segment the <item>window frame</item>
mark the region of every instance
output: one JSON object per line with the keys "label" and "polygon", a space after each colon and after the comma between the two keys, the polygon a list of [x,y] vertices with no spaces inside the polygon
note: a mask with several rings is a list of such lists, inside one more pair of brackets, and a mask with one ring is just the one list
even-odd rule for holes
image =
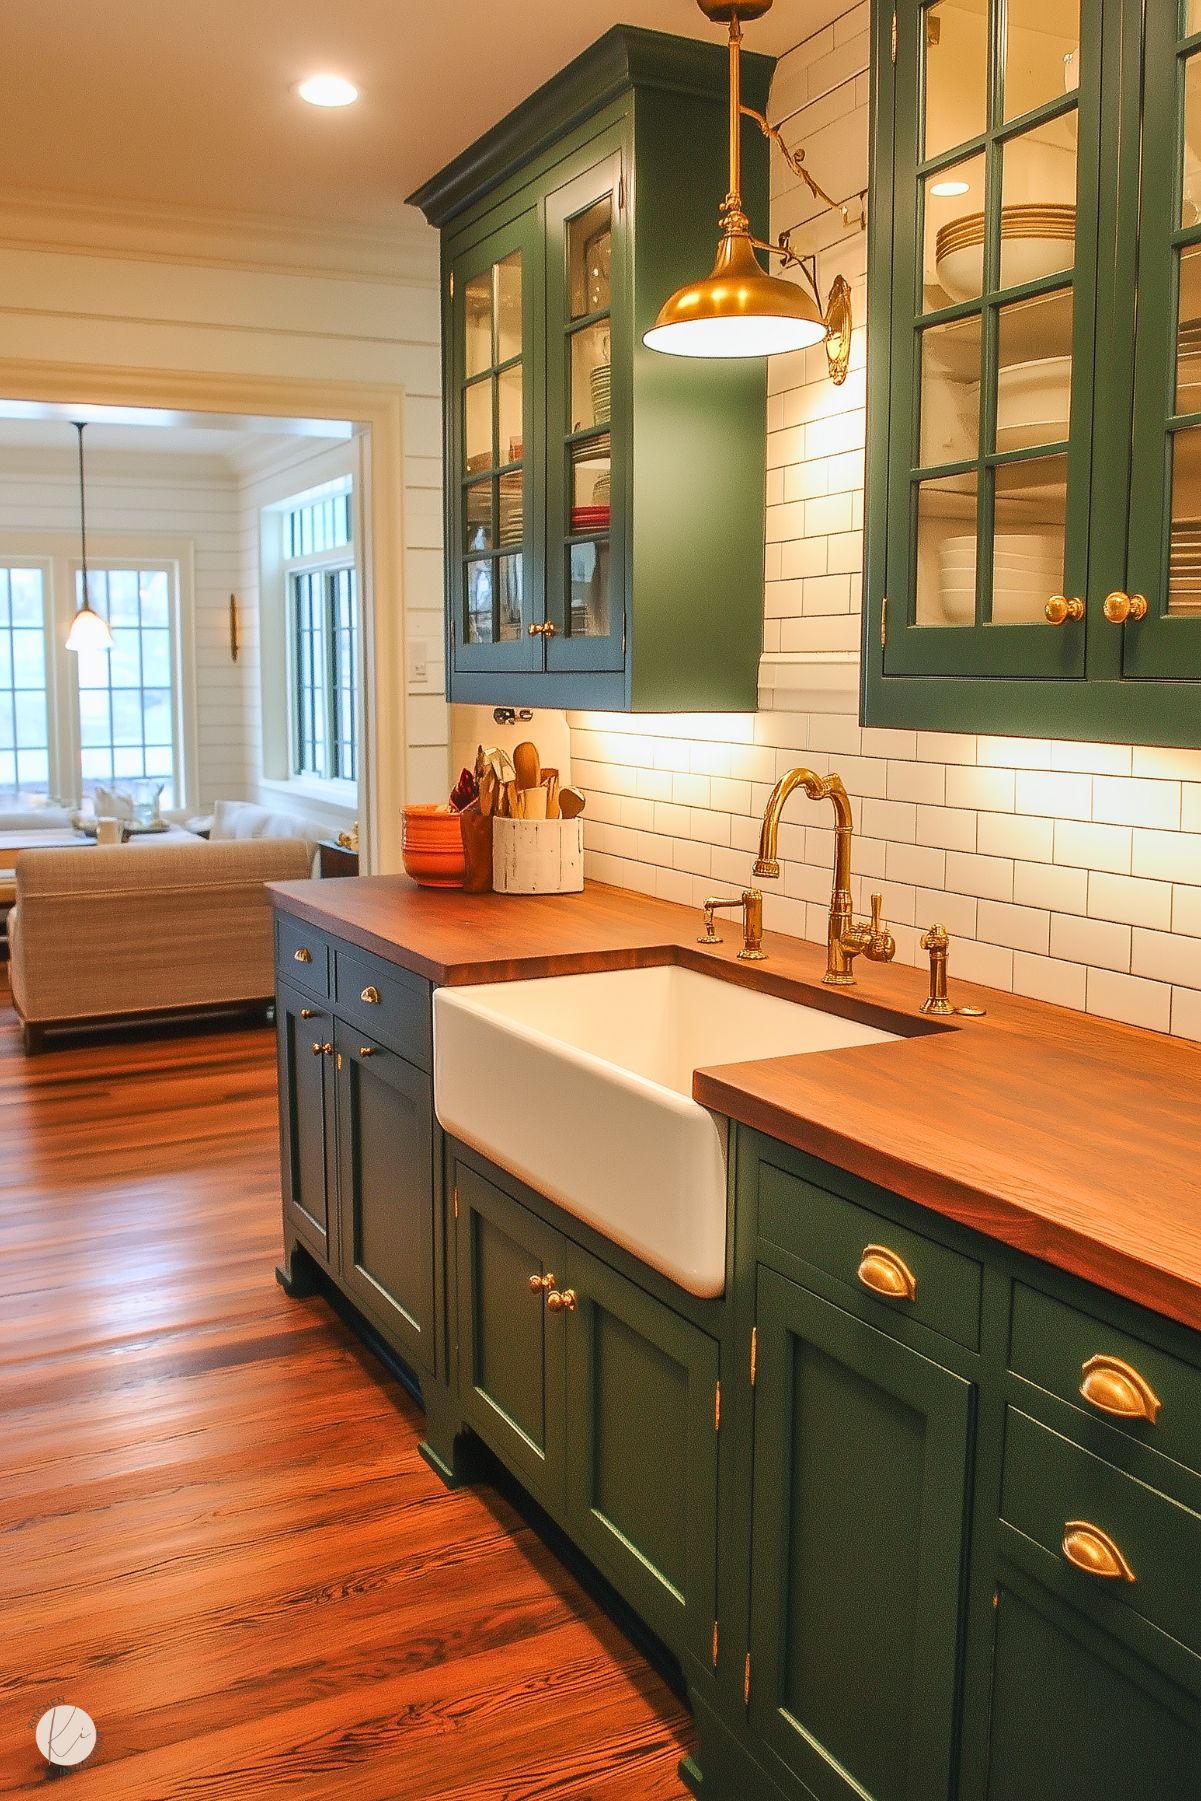
{"label": "window frame", "polygon": [[[357,801],[362,752],[362,676],[363,644],[362,585],[356,533],[356,500],[353,476],[346,476],[335,483],[295,494],[270,508],[279,518],[280,558],[287,651],[287,729],[288,783],[324,790],[355,805]],[[321,577],[323,676],[321,688],[324,769],[315,771],[301,766],[302,669],[298,612],[297,578],[308,575]],[[336,725],[340,667],[337,648],[337,576],[348,572],[352,582],[352,692],[354,708],[353,773],[343,774]],[[289,555],[292,515],[331,498],[344,498],[348,507],[349,541],[323,550]]]}

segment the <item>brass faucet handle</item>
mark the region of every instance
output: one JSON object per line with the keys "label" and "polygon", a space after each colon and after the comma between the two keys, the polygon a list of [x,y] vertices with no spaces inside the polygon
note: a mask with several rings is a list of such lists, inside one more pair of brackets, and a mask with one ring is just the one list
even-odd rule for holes
{"label": "brass faucet handle", "polygon": [[719,897],[709,897],[703,903],[704,933],[698,937],[697,942],[701,944],[720,944],[724,942],[715,929],[714,915],[717,910],[730,909],[743,906],[745,898],[741,896],[736,899],[723,899]]}
{"label": "brass faucet handle", "polygon": [[871,961],[882,962],[890,962],[896,957],[896,943],[894,935],[884,927],[882,920],[883,894],[874,892],[871,897],[871,934],[870,941],[866,948],[866,954]]}
{"label": "brass faucet handle", "polygon": [[950,937],[944,925],[936,924],[924,933],[920,941],[920,948],[926,951],[934,953],[949,951]]}

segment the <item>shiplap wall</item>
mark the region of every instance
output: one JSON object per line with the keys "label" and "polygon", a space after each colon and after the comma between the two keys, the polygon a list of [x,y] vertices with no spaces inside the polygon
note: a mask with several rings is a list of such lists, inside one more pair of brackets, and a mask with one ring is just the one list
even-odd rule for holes
{"label": "shiplap wall", "polygon": [[[229,657],[228,596],[239,585],[238,478],[216,458],[175,458],[137,453],[111,457],[88,451],[88,540],[95,556],[109,555],[105,534],[186,539],[192,546],[192,615],[197,763],[186,798],[188,806],[205,809],[217,797],[244,795],[255,746],[258,709],[250,665]],[[73,452],[58,458],[32,456],[24,462],[10,449],[0,464],[0,545],[6,534],[17,534],[28,544],[40,534],[58,534],[75,543],[78,531],[78,494]]]}
{"label": "shiplap wall", "polygon": [[[591,876],[687,903],[748,882],[762,809],[776,776],[797,763],[840,772],[856,805],[855,899],[863,909],[872,887],[882,887],[902,960],[918,962],[920,930],[941,919],[954,935],[950,973],[1109,1017],[1201,1040],[1201,752],[860,729],[855,691],[860,620],[863,501],[865,244],[828,216],[805,227],[802,246],[818,250],[823,288],[840,269],[852,284],[856,317],[853,373],[841,390],[829,384],[820,349],[769,364],[765,650],[758,715],[707,719],[572,716],[573,778],[588,792],[587,865]],[[780,60],[770,109],[792,143],[803,143],[815,177],[841,198],[864,185],[867,159],[867,7],[861,4]],[[796,798],[781,829],[782,879],[764,899],[767,925],[821,942],[825,938],[833,848],[829,810]],[[773,172],[772,233],[812,217],[807,195],[777,159]]]}

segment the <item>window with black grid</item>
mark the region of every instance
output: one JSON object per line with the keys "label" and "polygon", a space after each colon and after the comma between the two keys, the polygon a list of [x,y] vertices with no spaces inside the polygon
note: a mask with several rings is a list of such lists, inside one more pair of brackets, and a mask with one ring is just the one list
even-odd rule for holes
{"label": "window with black grid", "polygon": [[21,794],[43,796],[49,792],[50,763],[47,689],[46,586],[45,570],[35,567],[0,567],[0,796],[10,800]]}
{"label": "window with black grid", "polygon": [[293,773],[322,779],[357,780],[356,596],[354,568],[346,565],[292,571],[291,577],[295,680]]}
{"label": "window with black grid", "polygon": [[[77,658],[79,698],[81,789],[84,796],[94,793],[96,785],[124,779],[147,779],[163,784],[162,806],[174,806],[178,789],[172,579],[168,568],[93,568],[89,571],[88,600],[110,623],[113,641],[111,650],[80,651]],[[81,574],[76,577],[77,602],[83,599]]]}

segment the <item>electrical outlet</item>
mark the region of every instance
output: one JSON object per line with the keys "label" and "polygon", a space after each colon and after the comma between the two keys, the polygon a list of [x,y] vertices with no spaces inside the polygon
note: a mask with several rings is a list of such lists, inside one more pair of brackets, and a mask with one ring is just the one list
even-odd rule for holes
{"label": "electrical outlet", "polygon": [[410,685],[424,684],[428,679],[428,643],[418,640],[410,640],[408,648],[408,677]]}

